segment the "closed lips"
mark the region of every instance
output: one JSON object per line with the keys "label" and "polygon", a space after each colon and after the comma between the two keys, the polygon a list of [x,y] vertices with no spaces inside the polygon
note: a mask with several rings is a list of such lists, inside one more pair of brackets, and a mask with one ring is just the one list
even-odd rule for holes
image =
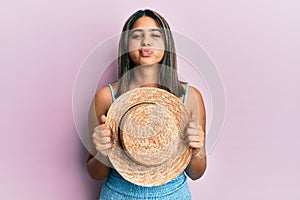
{"label": "closed lips", "polygon": [[141,52],[142,55],[145,56],[150,56],[153,52],[151,50],[147,49],[142,49]]}

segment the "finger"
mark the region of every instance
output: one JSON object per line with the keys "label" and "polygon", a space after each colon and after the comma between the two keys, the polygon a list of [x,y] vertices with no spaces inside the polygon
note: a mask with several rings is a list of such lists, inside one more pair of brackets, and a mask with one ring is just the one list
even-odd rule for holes
{"label": "finger", "polygon": [[108,137],[112,137],[112,133],[111,130],[102,130],[100,131],[95,131],[93,135],[91,136],[94,138]]}
{"label": "finger", "polygon": [[203,144],[199,142],[189,142],[189,146],[193,148],[199,149],[203,147]]}
{"label": "finger", "polygon": [[101,119],[100,117],[101,121],[100,119],[100,124],[104,124],[106,120],[106,116],[105,115],[101,115]]}
{"label": "finger", "polygon": [[112,148],[112,144],[111,143],[107,143],[107,144],[96,145],[96,149],[100,152],[111,149]]}
{"label": "finger", "polygon": [[197,128],[193,128],[189,127],[186,129],[186,134],[189,135],[200,135],[204,137],[205,135],[205,133],[202,129],[200,125],[198,125]]}
{"label": "finger", "polygon": [[191,136],[186,137],[186,140],[188,143],[193,142],[201,142],[201,138],[198,136],[193,136],[189,135]]}
{"label": "finger", "polygon": [[108,130],[111,129],[105,124],[101,124],[95,128],[94,131]]}
{"label": "finger", "polygon": [[111,137],[101,137],[103,138],[98,138],[94,139],[94,142],[97,144],[95,145],[99,144],[103,144],[112,143],[112,141]]}
{"label": "finger", "polygon": [[195,122],[189,122],[188,128],[193,128],[197,129],[201,131],[203,131],[203,129],[202,125],[199,124]]}
{"label": "finger", "polygon": [[192,122],[189,122],[189,127],[192,128],[197,128],[198,124],[194,121],[190,121]]}
{"label": "finger", "polygon": [[187,128],[186,134],[187,136],[190,135],[197,135],[197,129],[193,128]]}

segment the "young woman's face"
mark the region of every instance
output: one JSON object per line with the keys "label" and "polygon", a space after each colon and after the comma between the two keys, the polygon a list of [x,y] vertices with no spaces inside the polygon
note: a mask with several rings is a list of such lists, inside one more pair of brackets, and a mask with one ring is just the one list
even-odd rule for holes
{"label": "young woman's face", "polygon": [[164,50],[165,48],[163,35],[159,27],[156,22],[152,18],[147,16],[143,16],[136,21],[133,26],[130,32],[129,43],[129,55],[132,61],[137,65],[153,65],[159,63],[162,59],[164,55]]}

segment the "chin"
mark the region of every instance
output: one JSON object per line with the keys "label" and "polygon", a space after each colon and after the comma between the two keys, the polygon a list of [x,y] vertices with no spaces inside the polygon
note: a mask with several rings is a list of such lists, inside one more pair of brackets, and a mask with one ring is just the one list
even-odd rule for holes
{"label": "chin", "polygon": [[154,65],[159,64],[159,61],[150,59],[142,59],[141,61],[140,59],[139,65]]}
{"label": "chin", "polygon": [[153,63],[147,62],[143,62],[138,65],[149,66],[153,66],[158,64],[160,63]]}

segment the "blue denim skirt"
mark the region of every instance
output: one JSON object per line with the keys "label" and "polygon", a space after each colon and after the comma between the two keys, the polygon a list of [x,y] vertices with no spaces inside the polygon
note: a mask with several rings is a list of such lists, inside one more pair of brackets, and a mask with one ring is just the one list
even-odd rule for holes
{"label": "blue denim skirt", "polygon": [[183,173],[174,179],[160,186],[146,187],[136,185],[126,180],[115,170],[111,169],[108,177],[105,183],[102,188],[101,193],[100,200],[191,200],[191,194],[187,183],[187,179],[185,174]]}

